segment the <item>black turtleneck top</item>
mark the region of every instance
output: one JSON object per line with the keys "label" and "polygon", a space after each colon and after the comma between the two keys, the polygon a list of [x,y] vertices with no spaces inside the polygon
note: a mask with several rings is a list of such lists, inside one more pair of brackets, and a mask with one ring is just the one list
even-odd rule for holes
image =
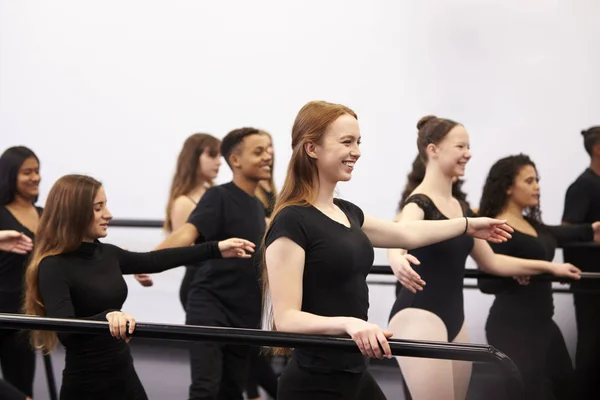
{"label": "black turtleneck top", "polygon": [[[120,311],[128,292],[127,285],[121,274],[157,273],[186,264],[190,264],[221,257],[217,242],[213,241],[194,246],[168,249],[143,253],[130,252],[113,245],[100,243],[84,243],[74,252],[46,257],[40,262],[38,280],[40,293],[47,317],[88,319],[106,321],[106,315],[112,311]],[[114,382],[126,378],[128,371],[134,367],[128,345],[124,341],[111,337],[108,328],[105,335],[95,335],[66,333],[58,333],[58,337],[66,350],[65,368],[63,372],[63,384],[83,386],[91,390],[97,385],[105,387],[110,382]]]}

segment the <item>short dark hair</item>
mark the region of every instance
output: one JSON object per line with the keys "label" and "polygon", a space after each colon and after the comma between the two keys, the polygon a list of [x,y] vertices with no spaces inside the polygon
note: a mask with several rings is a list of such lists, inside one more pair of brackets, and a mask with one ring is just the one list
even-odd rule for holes
{"label": "short dark hair", "polygon": [[228,165],[231,167],[230,161],[229,159],[232,153],[236,150],[246,136],[257,134],[261,132],[257,129],[249,127],[242,128],[236,129],[230,132],[222,139],[221,144],[221,154],[224,158]]}
{"label": "short dark hair", "polygon": [[[27,158],[35,157],[39,165],[39,159],[31,149],[23,146],[15,146],[7,149],[0,157],[0,205],[6,205],[14,201],[17,190],[17,179],[19,170]],[[37,197],[34,201],[37,201]]]}
{"label": "short dark hair", "polygon": [[585,149],[591,157],[593,152],[593,147],[600,142],[600,126],[595,126],[581,132],[584,138],[584,145]]}

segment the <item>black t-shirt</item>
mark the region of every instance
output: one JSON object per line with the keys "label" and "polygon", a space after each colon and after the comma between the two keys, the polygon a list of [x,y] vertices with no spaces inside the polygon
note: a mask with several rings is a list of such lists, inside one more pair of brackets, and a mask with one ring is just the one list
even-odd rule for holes
{"label": "black t-shirt", "polygon": [[[20,313],[23,295],[25,273],[30,253],[24,255],[0,250],[0,312],[7,313]],[[34,233],[20,223],[10,211],[4,206],[0,206],[0,230],[15,230],[23,233],[34,240]],[[42,208],[36,207],[41,216]]]}
{"label": "black t-shirt", "polygon": [[[600,220],[600,177],[588,168],[569,187],[566,194],[562,221],[573,224],[584,223],[592,223]],[[573,264],[584,271],[593,272],[600,272],[600,246],[595,246],[566,246],[563,251],[565,261]],[[588,279],[573,283],[572,286],[579,289],[594,288],[600,287],[595,280]]]}
{"label": "black t-shirt", "polygon": [[194,225],[199,233],[199,241],[210,240],[219,241],[234,237],[245,239],[257,244],[251,259],[227,259],[207,261],[196,273],[189,289],[186,320],[190,324],[214,326],[225,326],[257,329],[260,325],[261,307],[260,270],[259,262],[261,253],[259,248],[266,226],[263,205],[257,198],[246,193],[232,182],[208,189],[187,221]]}
{"label": "black t-shirt", "polygon": [[[96,243],[82,243],[78,249],[73,252],[47,257],[40,262],[38,276],[39,291],[45,308],[45,316],[56,318],[74,318],[106,321],[106,315],[112,311],[119,311],[126,299],[128,290],[122,274],[158,273],[185,264],[217,257],[221,258],[217,242],[210,242],[202,245],[160,250],[146,253],[137,253],[126,251],[115,245]],[[58,338],[66,348],[65,368],[63,375],[63,385],[67,379],[69,385],[75,385],[91,391],[105,387],[128,376],[126,372],[132,367],[132,361],[127,344],[110,336],[108,331],[103,335],[92,335],[68,333],[58,333]]]}
{"label": "black t-shirt", "polygon": [[[498,317],[513,320],[548,320],[552,318],[554,310],[552,289],[550,281],[533,280],[529,285],[520,285],[512,278],[496,278],[492,279],[480,279],[478,283],[480,289],[485,293],[495,294],[496,298],[490,310],[490,318]],[[563,226],[540,226],[536,224],[531,224],[536,228],[537,237],[526,234],[516,230],[512,235],[512,239],[502,243],[490,243],[495,253],[526,259],[553,261],[556,247],[571,243],[590,241],[593,237],[593,231],[590,224],[583,224]]]}
{"label": "black t-shirt", "polygon": [[[304,249],[305,257],[301,311],[328,317],[342,316],[359,318],[366,321],[368,317],[369,300],[366,279],[374,259],[374,253],[372,245],[362,228],[364,217],[362,210],[352,203],[336,198],[333,202],[345,213],[352,226],[349,228],[333,220],[314,207],[290,206],[283,209],[272,221],[266,237],[266,247],[281,237],[287,237]],[[367,359],[360,354],[346,353],[336,350],[299,348],[294,351],[294,356],[300,365],[306,368],[325,372],[336,371],[362,372],[366,367]]]}

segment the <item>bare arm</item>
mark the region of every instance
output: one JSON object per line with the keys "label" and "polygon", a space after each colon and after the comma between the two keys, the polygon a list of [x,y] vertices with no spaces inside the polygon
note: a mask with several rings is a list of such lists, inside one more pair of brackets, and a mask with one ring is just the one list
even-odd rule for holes
{"label": "bare arm", "polygon": [[281,331],[314,334],[341,335],[346,333],[346,325],[349,319],[345,317],[324,317],[301,311],[305,252],[301,247],[286,237],[281,237],[274,241],[266,250],[266,260],[270,292],[273,308],[274,318],[277,330]]}
{"label": "bare arm", "polygon": [[[424,213],[422,209],[413,203],[409,203],[397,214],[393,220],[394,223],[397,223],[401,221],[419,221],[424,219]],[[388,260],[392,263],[395,261],[399,261],[407,252],[407,250],[399,248],[389,248],[387,251],[388,256]]]}
{"label": "bare arm", "polygon": [[188,197],[184,196],[179,196],[174,202],[171,209],[171,218],[172,231],[175,231],[185,224],[196,206]]}
{"label": "bare arm", "polygon": [[186,223],[173,232],[154,249],[157,250],[168,248],[189,246],[193,244],[199,238],[199,234],[195,226],[189,223]]}
{"label": "bare arm", "polygon": [[[407,250],[403,249],[388,249],[387,253],[390,266],[395,276],[402,285],[409,290],[414,293],[422,289],[426,282],[422,280],[419,274],[415,271],[411,265],[419,265],[420,261],[412,255],[408,254]],[[403,221],[416,221],[423,220],[424,216],[423,210],[414,203],[409,203],[404,207],[402,211],[397,214],[393,221],[396,222]]]}
{"label": "bare arm", "polygon": [[495,254],[489,244],[482,240],[475,240],[474,246],[471,255],[481,269],[490,274],[509,277],[535,275],[545,273],[549,273],[554,275],[567,277],[575,279],[579,279],[579,270],[570,264],[556,264],[543,260],[535,260],[518,258],[500,254]]}
{"label": "bare arm", "polygon": [[410,249],[424,246],[443,241],[461,235],[464,231],[471,236],[483,238],[495,242],[502,242],[511,237],[509,233],[513,231],[504,221],[488,218],[456,218],[447,220],[425,221],[401,221],[397,223],[376,219],[365,215],[363,230],[370,240],[374,247],[387,248],[399,248]]}
{"label": "bare arm", "polygon": [[310,334],[339,335],[348,334],[357,344],[364,356],[381,358],[384,354],[391,359],[391,350],[386,338],[391,337],[392,333],[383,331],[378,326],[354,317],[325,317],[302,311],[301,310],[303,286],[302,287],[305,258],[305,250],[287,237],[280,237],[267,247],[266,254],[266,261],[273,312],[276,328],[280,331]]}

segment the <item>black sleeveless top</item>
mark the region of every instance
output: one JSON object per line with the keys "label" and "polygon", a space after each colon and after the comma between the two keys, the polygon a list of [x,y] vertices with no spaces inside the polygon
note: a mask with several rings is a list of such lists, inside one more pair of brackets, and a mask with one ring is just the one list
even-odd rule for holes
{"label": "black sleeveless top", "polygon": [[[440,317],[445,324],[448,331],[448,341],[453,340],[460,331],[464,318],[463,283],[466,260],[472,250],[474,242],[474,238],[464,235],[409,251],[422,263],[415,269],[427,285],[421,291],[414,293],[403,287],[398,282],[396,289],[397,298],[391,312],[390,319],[401,310],[407,308],[417,308],[430,311]],[[409,197],[404,204],[414,203],[424,211],[424,220],[447,220],[446,216],[442,214],[429,197],[423,194],[416,194]],[[460,202],[463,209],[463,215],[469,217],[474,215],[465,202]]]}

